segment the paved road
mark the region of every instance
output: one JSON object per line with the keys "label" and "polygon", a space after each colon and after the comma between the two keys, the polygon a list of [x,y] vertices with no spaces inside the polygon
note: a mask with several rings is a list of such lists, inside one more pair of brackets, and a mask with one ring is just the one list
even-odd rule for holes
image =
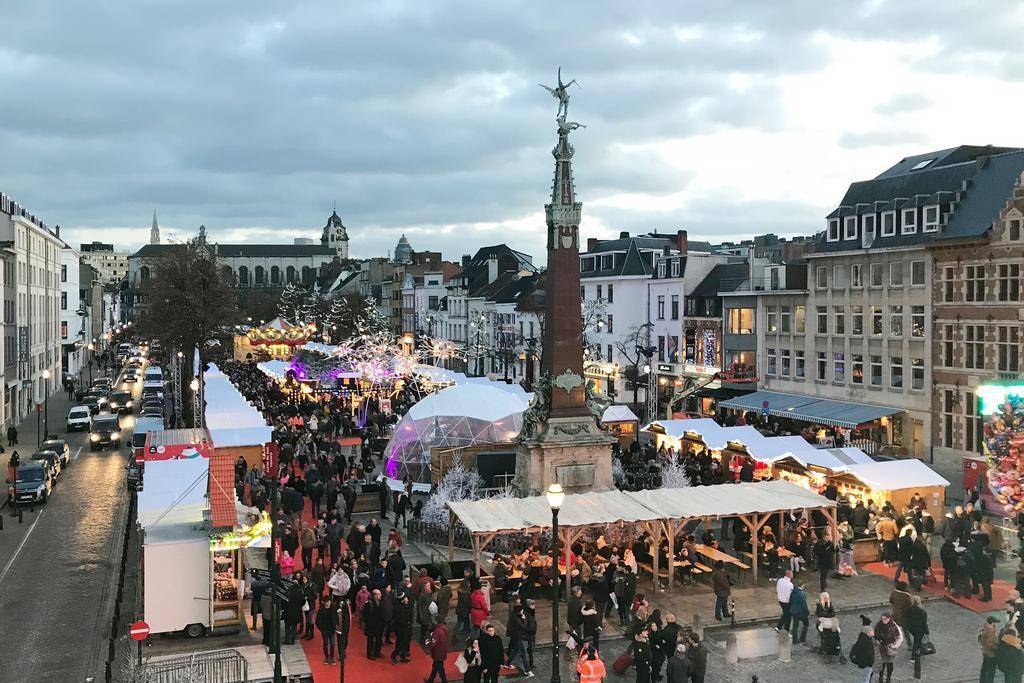
{"label": "paved road", "polygon": [[[67,435],[74,459],[60,476],[47,505],[32,512],[25,508],[23,523],[19,525],[9,506],[3,510],[5,531],[0,532],[0,628],[0,681],[27,682],[102,680],[110,622],[111,591],[115,591],[120,559],[119,543],[123,535],[128,497],[125,481],[126,450],[90,452],[86,433]],[[62,433],[69,403],[62,393],[50,399],[50,433]],[[19,427],[20,454],[29,456],[36,442],[34,418]],[[124,441],[129,443],[134,417],[122,416]]]}

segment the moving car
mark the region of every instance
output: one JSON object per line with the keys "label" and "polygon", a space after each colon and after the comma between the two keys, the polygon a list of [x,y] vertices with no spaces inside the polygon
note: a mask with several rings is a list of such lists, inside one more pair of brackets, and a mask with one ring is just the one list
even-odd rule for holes
{"label": "moving car", "polygon": [[115,413],[108,415],[98,415],[93,418],[90,433],[90,450],[102,450],[106,445],[116,450],[120,444],[121,434],[119,419]]}
{"label": "moving car", "polygon": [[70,408],[67,418],[67,431],[87,430],[90,426],[91,416],[94,412],[98,412],[98,406],[95,411],[88,405],[81,405]]}
{"label": "moving car", "polygon": [[105,376],[100,378],[96,379],[91,383],[90,390],[95,389],[106,391],[110,391],[112,384],[111,380]]}
{"label": "moving car", "polygon": [[40,450],[32,455],[30,461],[35,462],[41,462],[47,465],[52,478],[55,482],[62,469],[61,459],[56,452],[47,450]]}
{"label": "moving car", "polygon": [[105,399],[103,399],[99,396],[93,395],[87,395],[82,397],[81,401],[84,406],[88,408],[90,414],[95,415],[99,413],[105,403]]}
{"label": "moving car", "polygon": [[53,480],[45,463],[37,461],[21,464],[17,469],[17,478],[15,484],[9,488],[9,495],[15,504],[46,503],[52,489]]}
{"label": "moving car", "polygon": [[111,412],[116,412],[120,414],[131,414],[133,411],[133,400],[131,392],[127,391],[112,391],[108,397],[108,407]]}
{"label": "moving car", "polygon": [[142,394],[143,398],[151,396],[158,398],[162,398],[164,393],[165,385],[162,380],[146,380],[143,385]]}
{"label": "moving car", "polygon": [[56,453],[60,459],[63,468],[69,464],[71,457],[71,453],[70,448],[66,440],[57,438],[44,440],[39,450],[46,451],[52,451]]}
{"label": "moving car", "polygon": [[146,382],[155,381],[163,381],[163,373],[162,369],[158,366],[151,366],[146,370],[144,378]]}
{"label": "moving car", "polygon": [[152,417],[140,416],[135,423],[132,436],[132,449],[136,459],[141,459],[144,453],[148,433],[155,431],[162,431],[164,428],[164,421],[162,416]]}
{"label": "moving car", "polygon": [[162,408],[158,407],[144,407],[140,413],[141,417],[155,418],[159,418],[162,420],[164,416]]}
{"label": "moving car", "polygon": [[134,383],[138,381],[138,376],[134,369],[130,369],[125,372],[123,379],[124,383]]}

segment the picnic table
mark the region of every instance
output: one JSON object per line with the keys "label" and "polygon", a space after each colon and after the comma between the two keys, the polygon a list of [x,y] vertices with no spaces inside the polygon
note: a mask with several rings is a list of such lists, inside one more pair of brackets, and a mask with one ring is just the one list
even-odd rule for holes
{"label": "picnic table", "polygon": [[713,561],[721,561],[727,564],[731,564],[741,569],[749,569],[750,567],[733,556],[715,548],[701,544],[695,544],[697,552]]}

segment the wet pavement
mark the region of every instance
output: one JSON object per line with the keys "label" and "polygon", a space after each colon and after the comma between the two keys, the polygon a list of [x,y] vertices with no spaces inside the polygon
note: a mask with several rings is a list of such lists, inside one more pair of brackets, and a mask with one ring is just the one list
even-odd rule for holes
{"label": "wet pavement", "polygon": [[[32,510],[24,506],[21,525],[10,504],[2,510],[5,530],[0,531],[0,642],[1,680],[10,683],[103,680],[114,593],[116,589],[129,498],[126,486],[127,449],[90,452],[87,433],[64,434],[64,419],[71,403],[59,392],[49,402],[50,433],[67,438],[74,458],[59,477],[47,504]],[[37,437],[34,417],[19,426],[19,453],[26,459],[33,452]],[[122,430],[128,443],[134,416],[122,416]]]}

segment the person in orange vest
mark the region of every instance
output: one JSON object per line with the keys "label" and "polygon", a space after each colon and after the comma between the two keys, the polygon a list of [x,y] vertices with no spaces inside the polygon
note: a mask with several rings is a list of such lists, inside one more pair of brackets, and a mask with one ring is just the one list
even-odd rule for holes
{"label": "person in orange vest", "polygon": [[577,663],[576,670],[580,677],[580,683],[600,683],[606,678],[606,670],[605,665],[599,657],[597,652],[593,645],[588,645],[583,655],[578,659]]}

